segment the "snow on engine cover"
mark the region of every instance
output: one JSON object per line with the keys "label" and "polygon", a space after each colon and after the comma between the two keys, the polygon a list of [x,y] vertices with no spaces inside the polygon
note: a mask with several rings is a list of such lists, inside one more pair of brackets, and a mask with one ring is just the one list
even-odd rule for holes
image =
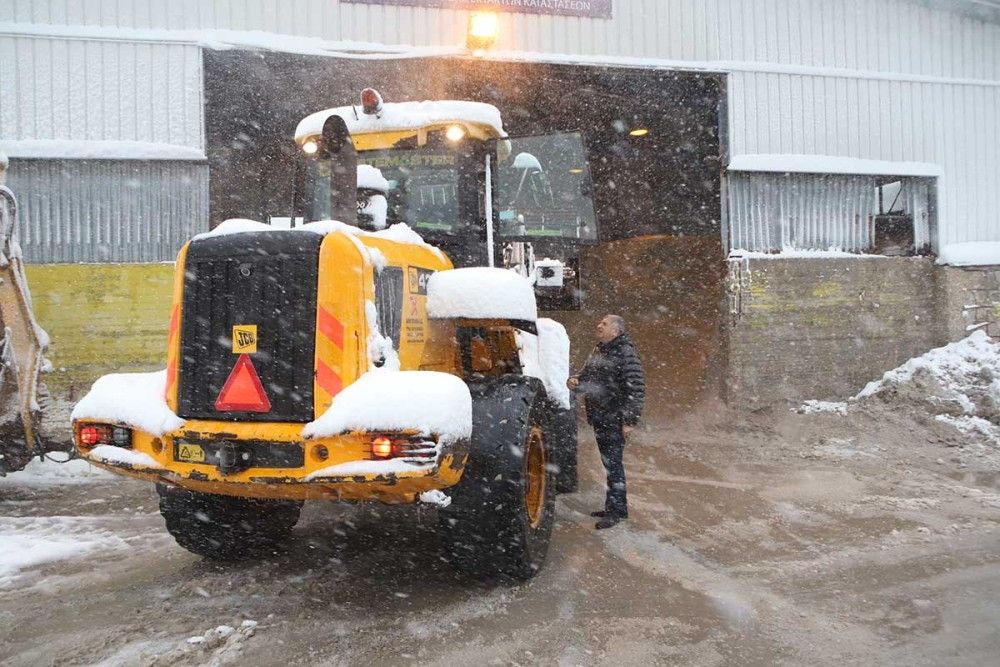
{"label": "snow on engine cover", "polygon": [[427,314],[432,319],[464,318],[469,319],[501,319],[534,322],[538,319],[534,289],[528,280],[510,270],[484,267],[473,267],[436,272],[429,280],[427,294]]}

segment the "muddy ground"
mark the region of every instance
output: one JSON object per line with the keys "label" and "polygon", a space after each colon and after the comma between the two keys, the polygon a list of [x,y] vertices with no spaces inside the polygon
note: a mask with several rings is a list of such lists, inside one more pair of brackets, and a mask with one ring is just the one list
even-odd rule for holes
{"label": "muddy ground", "polygon": [[0,481],[0,525],[7,535],[50,534],[88,548],[76,556],[15,570],[0,580],[0,663],[7,665],[396,664],[520,664],[611,665],[668,664],[987,664],[1000,655],[1000,455],[915,412],[884,409],[849,414],[797,414],[785,408],[751,416],[708,405],[696,414],[646,426],[627,448],[631,521],[597,533],[587,512],[602,505],[602,473],[589,430],[583,432],[581,492],[559,498],[552,548],[543,571],[529,584],[498,584],[461,580],[441,558],[432,510],[363,508],[319,503],[308,505],[286,553],[270,561],[228,566],[204,562],[175,545],[162,526],[152,486],[103,475],[67,485],[15,475]]}

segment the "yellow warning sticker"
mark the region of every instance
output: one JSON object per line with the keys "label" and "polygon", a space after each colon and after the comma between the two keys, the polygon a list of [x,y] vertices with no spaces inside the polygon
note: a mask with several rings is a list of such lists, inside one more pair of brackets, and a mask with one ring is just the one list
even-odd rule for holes
{"label": "yellow warning sticker", "polygon": [[201,446],[185,443],[181,443],[178,448],[176,459],[183,462],[201,463],[205,462],[205,454],[204,450]]}
{"label": "yellow warning sticker", "polygon": [[234,325],[232,336],[232,352],[235,354],[252,354],[257,352],[257,325]]}

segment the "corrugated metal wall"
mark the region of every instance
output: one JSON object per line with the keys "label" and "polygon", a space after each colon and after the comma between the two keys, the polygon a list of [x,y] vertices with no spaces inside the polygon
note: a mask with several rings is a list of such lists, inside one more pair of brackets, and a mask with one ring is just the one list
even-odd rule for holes
{"label": "corrugated metal wall", "polygon": [[[863,252],[871,250],[874,242],[874,215],[879,212],[877,184],[885,180],[870,176],[742,173],[730,173],[728,180],[729,207],[729,247],[758,252],[776,252],[786,248],[805,250],[821,250],[836,249],[849,252]],[[920,248],[931,242],[931,222],[928,206],[933,179],[904,178],[902,192],[903,208],[914,216],[914,246]]]}
{"label": "corrugated metal wall", "polygon": [[895,161],[933,162],[943,168],[938,214],[942,244],[966,241],[1000,241],[1000,125],[1000,81],[993,85],[971,85],[896,81],[838,77],[811,77],[776,74],[734,72],[730,77],[730,130],[732,154],[778,153],[831,155]]}
{"label": "corrugated metal wall", "polygon": [[17,235],[27,261],[39,263],[84,262],[152,262],[173,260],[182,244],[194,234],[205,230],[208,213],[208,164],[169,161],[30,160],[11,160],[9,185],[18,197],[21,214]]}
{"label": "corrugated metal wall", "polygon": [[0,89],[3,99],[0,109],[0,139],[29,140],[33,139],[98,141],[109,140],[153,142],[203,149],[201,53],[195,45],[4,36],[0,33]]}

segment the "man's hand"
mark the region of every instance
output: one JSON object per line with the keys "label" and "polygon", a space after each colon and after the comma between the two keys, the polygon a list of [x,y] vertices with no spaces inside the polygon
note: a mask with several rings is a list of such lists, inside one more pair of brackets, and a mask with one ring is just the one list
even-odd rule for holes
{"label": "man's hand", "polygon": [[575,377],[569,377],[567,381],[567,387],[571,390],[576,390],[580,383],[579,378],[574,376]]}
{"label": "man's hand", "polygon": [[628,425],[623,425],[622,429],[623,435],[627,438],[631,435],[635,428],[634,426]]}

